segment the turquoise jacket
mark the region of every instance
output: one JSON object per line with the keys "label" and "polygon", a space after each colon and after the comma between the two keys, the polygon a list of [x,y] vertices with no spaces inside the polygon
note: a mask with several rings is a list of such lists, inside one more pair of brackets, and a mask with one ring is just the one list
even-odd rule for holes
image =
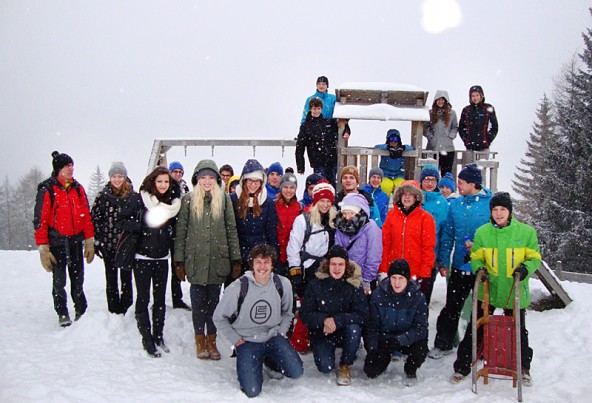
{"label": "turquoise jacket", "polygon": [[312,98],[317,97],[321,99],[323,103],[322,116],[325,118],[332,118],[336,101],[336,96],[327,92],[323,93],[316,91],[314,94],[307,98],[305,103],[303,112],[300,124],[304,123],[307,115],[310,110],[309,107],[309,103]]}
{"label": "turquoise jacket", "polygon": [[438,251],[443,225],[446,219],[449,206],[448,202],[441,194],[439,190],[429,192],[423,190],[424,198],[422,208],[431,214],[435,221],[436,225],[436,254]]}

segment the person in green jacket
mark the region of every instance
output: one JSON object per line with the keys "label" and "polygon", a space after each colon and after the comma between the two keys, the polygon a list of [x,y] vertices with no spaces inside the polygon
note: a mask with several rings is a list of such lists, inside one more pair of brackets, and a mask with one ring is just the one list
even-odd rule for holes
{"label": "person in green jacket", "polygon": [[[241,260],[233,208],[229,195],[225,193],[222,187],[222,180],[215,162],[211,160],[202,160],[197,164],[192,177],[193,190],[183,196],[176,229],[175,250],[176,274],[180,281],[187,281],[191,284],[190,292],[197,358],[204,359],[219,360],[221,357],[216,345],[217,330],[212,318],[219,300],[222,285],[229,274],[232,266],[239,266]],[[207,327],[207,335],[203,335]]]}
{"label": "person in green jacket", "polygon": [[[489,313],[492,314],[497,307],[503,309],[506,316],[513,316],[513,279],[515,272],[520,274],[520,321],[521,353],[523,385],[532,386],[532,378],[530,374],[530,367],[533,355],[533,349],[529,346],[528,333],[525,324],[526,309],[530,304],[529,278],[537,270],[541,263],[541,257],[536,230],[532,227],[518,221],[512,217],[512,201],[508,192],[498,192],[490,199],[491,221],[477,229],[471,251],[471,267],[474,274],[483,269],[488,276],[489,280],[490,304]],[[454,364],[455,373],[450,380],[456,384],[470,373],[472,358],[472,325],[470,322],[457,352],[457,358]],[[480,285],[478,297],[479,301],[483,301],[483,285]],[[484,314],[480,304],[478,304],[478,319]],[[478,344],[482,344],[482,329],[478,333]]]}

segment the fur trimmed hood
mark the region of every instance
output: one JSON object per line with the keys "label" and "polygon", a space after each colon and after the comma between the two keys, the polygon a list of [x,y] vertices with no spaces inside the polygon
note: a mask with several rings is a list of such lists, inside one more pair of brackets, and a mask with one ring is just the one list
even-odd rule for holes
{"label": "fur trimmed hood", "polygon": [[405,191],[414,194],[419,204],[423,204],[424,200],[424,195],[420,188],[418,183],[415,181],[406,180],[397,188],[394,194],[393,199],[393,204],[396,205],[401,201],[402,196]]}
{"label": "fur trimmed hood", "polygon": [[[362,272],[360,266],[356,263],[350,260],[346,269],[344,276],[347,282],[354,286],[355,288],[359,288],[362,284]],[[331,277],[329,271],[328,261],[326,259],[319,268],[319,270],[315,273],[316,277],[320,280],[326,279]],[[348,276],[348,271],[352,272],[354,273]]]}

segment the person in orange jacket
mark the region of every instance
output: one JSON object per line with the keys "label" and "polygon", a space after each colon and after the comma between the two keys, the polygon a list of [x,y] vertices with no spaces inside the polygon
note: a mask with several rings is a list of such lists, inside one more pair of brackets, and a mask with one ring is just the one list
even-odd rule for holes
{"label": "person in orange jacket", "polygon": [[435,260],[436,228],[434,218],[426,211],[422,209],[423,194],[417,182],[406,180],[395,191],[393,200],[394,208],[390,210],[382,229],[382,239],[383,245],[382,260],[379,270],[379,279],[387,277],[389,265],[396,259],[403,258],[409,263],[411,278],[417,280],[424,295],[428,293],[432,281],[431,275]]}

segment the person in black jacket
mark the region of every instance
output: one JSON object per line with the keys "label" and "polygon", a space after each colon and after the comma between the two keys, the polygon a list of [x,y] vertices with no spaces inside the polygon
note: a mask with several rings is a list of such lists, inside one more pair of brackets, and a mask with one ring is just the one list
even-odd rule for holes
{"label": "person in black jacket", "polygon": [[458,129],[459,134],[467,149],[465,165],[474,162],[475,158],[474,151],[488,152],[491,144],[495,138],[498,132],[498,123],[494,107],[490,104],[485,103],[485,99],[483,90],[481,86],[475,85],[470,88],[469,92],[470,104],[463,109],[460,117]]}
{"label": "person in black jacket", "polygon": [[[309,102],[309,111],[305,120],[301,125],[297,139],[295,155],[298,174],[304,174],[305,168],[304,152],[306,148],[309,162],[315,173],[322,175],[325,179],[329,180],[333,187],[336,187],[337,147],[338,130],[337,119],[332,119],[324,118],[322,114],[323,102],[320,98],[314,97]],[[349,138],[350,131],[347,125],[343,136],[345,139]]]}
{"label": "person in black jacket", "polygon": [[[170,255],[170,250],[174,237],[174,224],[181,205],[179,183],[171,177],[168,168],[159,166],[145,178],[140,188],[140,197],[137,203],[142,213],[141,221],[134,223],[134,230],[139,232],[139,238],[136,250],[136,259],[133,272],[137,291],[135,314],[143,345],[148,354],[153,357],[160,357],[160,353],[155,346],[159,346],[163,351],[169,352],[163,340],[163,334],[165,315],[165,299],[168,274],[168,262]],[[151,283],[153,294],[152,321],[152,330],[148,309]]]}
{"label": "person in black jacket", "polygon": [[[109,312],[117,314],[125,314],[133,302],[132,271],[119,268],[114,266],[114,259],[118,241],[122,231],[122,218],[121,211],[129,209],[131,201],[138,197],[127,177],[127,170],[123,162],[113,162],[108,172],[110,179],[95,199],[91,212],[93,223],[95,227],[95,253],[103,259],[105,268],[107,304]],[[121,282],[121,293],[119,288],[118,277]]]}
{"label": "person in black jacket", "polygon": [[389,277],[382,280],[379,286],[372,295],[366,331],[364,335],[369,350],[364,365],[364,371],[369,378],[374,378],[384,372],[391,361],[391,354],[408,354],[404,368],[406,376],[403,382],[407,386],[414,386],[417,382],[416,372],[425,360],[428,350],[427,341],[428,329],[427,306],[425,298],[418,284],[410,279],[410,267],[405,259],[397,259],[391,263],[388,273]]}
{"label": "person in black jacket", "polygon": [[343,347],[337,377],[337,385],[351,385],[351,379],[350,368],[356,358],[356,353],[359,346],[364,322],[368,312],[368,306],[362,286],[362,277],[360,267],[348,259],[347,250],[341,246],[335,245],[329,250],[328,255],[316,274],[316,278],[311,281],[306,289],[300,314],[303,322],[308,328],[316,366],[321,373],[330,373],[335,367],[335,353],[336,347]]}

